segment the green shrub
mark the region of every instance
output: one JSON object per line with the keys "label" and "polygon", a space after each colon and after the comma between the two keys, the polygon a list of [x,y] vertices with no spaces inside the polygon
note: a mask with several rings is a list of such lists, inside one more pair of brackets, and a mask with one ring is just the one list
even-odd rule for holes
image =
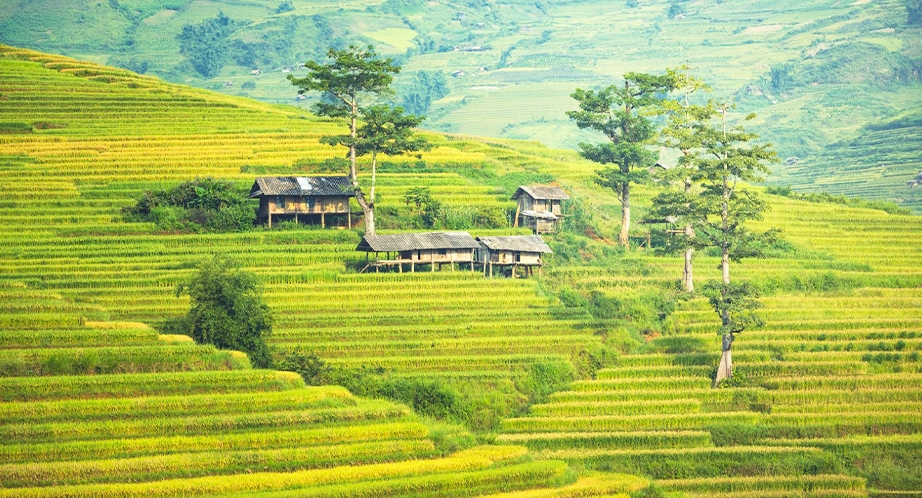
{"label": "green shrub", "polygon": [[260,285],[256,276],[240,269],[237,263],[228,257],[216,255],[198,265],[198,270],[188,281],[177,287],[177,295],[188,294],[191,301],[191,308],[179,325],[185,326],[187,335],[191,336],[199,343],[213,344],[219,348],[246,351],[254,367],[269,368],[272,363],[265,337],[272,332],[272,315],[267,305],[262,301]]}
{"label": "green shrub", "polygon": [[121,209],[127,221],[150,222],[165,230],[224,232],[242,232],[254,227],[256,219],[256,205],[254,201],[247,198],[247,192],[237,187],[232,182],[210,178],[199,178],[181,183],[169,189],[146,190],[133,206],[126,206]]}

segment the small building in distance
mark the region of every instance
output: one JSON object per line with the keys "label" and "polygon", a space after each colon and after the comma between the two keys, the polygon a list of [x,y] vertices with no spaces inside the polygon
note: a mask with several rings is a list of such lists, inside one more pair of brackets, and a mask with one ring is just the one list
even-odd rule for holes
{"label": "small building in distance", "polygon": [[514,226],[517,227],[521,226],[530,228],[537,234],[555,232],[559,227],[559,223],[563,216],[561,202],[570,198],[560,187],[552,186],[519,186],[511,199],[517,201],[517,205]]}
{"label": "small building in distance", "polygon": [[319,224],[323,227],[330,225],[348,227],[353,226],[349,199],[355,195],[349,178],[345,176],[312,176],[310,177],[258,177],[253,185],[249,197],[259,199],[260,203],[257,219],[257,223],[267,223],[271,229],[273,221],[294,221],[300,223]]}
{"label": "small building in distance", "polygon": [[[453,271],[456,264],[467,264],[473,272],[475,251],[481,246],[466,232],[434,232],[430,233],[413,233],[378,235],[365,235],[357,246],[356,251],[366,252],[366,259],[368,263],[362,271],[374,266],[376,272],[383,266],[397,266],[402,273],[405,264],[413,273],[417,265],[430,265],[430,271],[434,271],[437,264],[441,270],[442,265],[449,264]],[[375,253],[375,261],[369,261],[370,253]]]}
{"label": "small building in distance", "polygon": [[525,276],[532,275],[535,267],[541,267],[544,262],[542,258],[542,254],[549,254],[553,252],[538,234],[528,236],[483,236],[476,239],[481,245],[477,252],[477,262],[484,264],[484,273],[492,276],[494,266],[511,267],[511,276],[515,278],[517,268],[521,266],[525,269]]}

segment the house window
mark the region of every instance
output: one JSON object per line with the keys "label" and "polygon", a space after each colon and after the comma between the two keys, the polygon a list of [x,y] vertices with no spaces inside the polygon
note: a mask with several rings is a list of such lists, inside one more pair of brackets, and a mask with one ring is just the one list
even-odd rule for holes
{"label": "house window", "polygon": [[447,255],[448,252],[447,249],[439,249],[438,255],[443,256]]}
{"label": "house window", "polygon": [[514,261],[517,263],[521,262],[521,253],[517,252],[515,252],[514,255]]}
{"label": "house window", "polygon": [[277,208],[284,209],[286,206],[285,201],[285,197],[283,196],[276,196],[275,204]]}

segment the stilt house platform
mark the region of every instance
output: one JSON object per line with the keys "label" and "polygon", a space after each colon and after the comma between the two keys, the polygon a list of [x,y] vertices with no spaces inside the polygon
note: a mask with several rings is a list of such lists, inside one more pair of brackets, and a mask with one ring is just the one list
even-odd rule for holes
{"label": "stilt house platform", "polygon": [[515,279],[517,268],[524,267],[525,276],[533,275],[533,271],[536,267],[540,269],[544,262],[542,258],[542,254],[549,254],[553,252],[538,234],[528,236],[499,236],[489,237],[483,236],[476,239],[480,244],[477,254],[477,261],[483,265],[484,273],[492,277],[494,266],[503,267],[511,267],[511,274]]}
{"label": "stilt house platform", "polygon": [[273,221],[293,221],[300,223],[349,227],[353,226],[349,199],[355,195],[349,178],[345,176],[312,176],[310,177],[258,177],[252,186],[249,198],[259,198],[258,223],[267,223],[271,229]]}
{"label": "stilt house platform", "polygon": [[[434,232],[432,233],[417,233],[374,235],[365,235],[355,250],[366,252],[366,265],[361,272],[374,268],[377,273],[381,267],[397,266],[401,273],[406,265],[410,272],[415,272],[416,266],[429,265],[429,271],[435,271],[437,264],[441,271],[443,265],[449,265],[452,271],[456,265],[467,265],[474,271],[475,252],[481,246],[466,232]],[[375,259],[370,261],[370,253],[374,253]]]}
{"label": "stilt house platform", "polygon": [[559,228],[559,224],[564,215],[562,211],[562,201],[570,199],[568,195],[559,187],[553,186],[520,186],[510,199],[518,201],[514,223],[514,227],[529,227],[537,234],[554,232]]}

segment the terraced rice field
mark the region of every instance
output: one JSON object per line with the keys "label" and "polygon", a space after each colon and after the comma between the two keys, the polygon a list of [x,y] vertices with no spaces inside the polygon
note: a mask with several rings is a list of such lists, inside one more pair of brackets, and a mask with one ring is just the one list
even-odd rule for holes
{"label": "terraced rice field", "polygon": [[[566,308],[552,293],[556,285],[620,295],[650,288],[673,288],[680,273],[679,259],[632,252],[629,265],[551,266],[542,280],[487,279],[465,271],[368,275],[356,273],[358,234],[338,230],[254,231],[242,234],[160,234],[154,225],[123,222],[119,210],[143,190],[207,174],[249,184],[259,170],[290,173],[297,161],[322,161],[335,153],[316,139],[337,126],[290,109],[230,99],[59,57],[4,47],[0,56],[0,123],[27,123],[32,133],[0,134],[0,174],[7,183],[0,201],[0,496],[175,496],[230,494],[345,496],[610,496],[643,488],[651,477],[662,490],[694,496],[860,496],[921,489],[922,317],[920,218],[774,198],[764,227],[780,226],[793,249],[776,257],[734,266],[734,278],[747,279],[765,288],[765,329],[743,333],[735,344],[737,388],[709,388],[719,349],[713,314],[701,298],[682,302],[667,325],[602,369],[519,416],[506,419],[494,443],[462,449],[445,442],[457,435],[393,402],[358,398],[339,387],[307,387],[292,374],[251,369],[244,355],[190,344],[188,338],[159,335],[151,326],[183,313],[189,305],[174,290],[201,259],[217,252],[231,255],[264,280],[267,300],[277,317],[271,344],[281,352],[305,347],[329,362],[395,377],[440,378],[458,382],[501,383],[535,363],[569,363],[583,350],[610,342],[620,324],[601,329],[584,308]],[[553,173],[576,195],[591,195],[600,225],[610,224],[611,196],[586,185],[591,166],[537,146],[432,135],[436,148],[423,159],[434,172],[388,173],[382,176],[383,206],[401,207],[403,186],[426,185],[449,205],[507,206],[509,193],[475,180],[469,171],[499,164],[513,172]],[[716,276],[716,259],[700,254],[696,261],[699,281]]]}

